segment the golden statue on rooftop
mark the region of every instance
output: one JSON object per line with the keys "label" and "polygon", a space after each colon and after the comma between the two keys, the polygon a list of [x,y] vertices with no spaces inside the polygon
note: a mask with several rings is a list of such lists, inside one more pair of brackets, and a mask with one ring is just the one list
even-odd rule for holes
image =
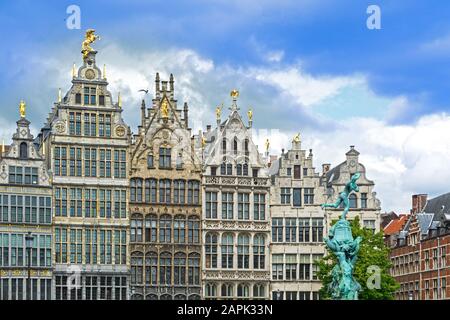
{"label": "golden statue on rooftop", "polygon": [[270,143],[269,139],[267,138],[265,142],[266,153],[267,152],[269,151]]}
{"label": "golden statue on rooftop", "polygon": [[250,108],[247,113],[249,121],[252,121],[253,113],[253,112],[252,108]]}
{"label": "golden statue on rooftop", "polygon": [[294,136],[293,141],[293,142],[298,143],[300,142],[300,133],[298,133]]}
{"label": "golden statue on rooftop", "polygon": [[216,118],[219,119],[221,118],[221,114],[223,106],[223,104],[221,105],[216,107]]}
{"label": "golden statue on rooftop", "polygon": [[161,103],[161,112],[162,118],[168,118],[169,112],[168,104],[167,99],[163,99],[163,101]]}
{"label": "golden statue on rooftop", "polygon": [[22,100],[21,99],[19,106],[19,111],[21,118],[25,118],[26,112],[26,103]]}
{"label": "golden statue on rooftop", "polygon": [[85,36],[85,40],[82,42],[82,46],[83,60],[86,60],[87,57],[90,52],[94,51],[92,47],[89,45],[91,44],[98,39],[99,41],[100,39],[101,38],[97,35],[95,35],[95,30],[93,29],[88,29],[86,32]]}
{"label": "golden statue on rooftop", "polygon": [[239,91],[237,89],[233,89],[230,93],[230,96],[234,99],[236,99],[239,95]]}

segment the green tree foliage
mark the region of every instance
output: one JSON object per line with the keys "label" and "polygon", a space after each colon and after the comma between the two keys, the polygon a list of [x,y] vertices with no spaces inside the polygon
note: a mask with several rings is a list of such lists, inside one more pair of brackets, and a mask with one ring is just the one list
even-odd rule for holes
{"label": "green tree foliage", "polygon": [[[399,284],[395,280],[389,273],[391,265],[389,257],[389,248],[385,245],[382,231],[374,234],[370,229],[361,228],[359,219],[357,216],[351,223],[353,237],[361,236],[363,239],[361,243],[357,261],[354,272],[354,276],[361,286],[363,290],[359,292],[359,300],[392,300],[395,291],[399,288]],[[320,268],[317,274],[322,283],[322,288],[320,292],[321,299],[331,299],[328,290],[328,285],[331,281],[331,271],[333,267],[337,262],[336,258],[332,252],[328,250],[328,254],[315,263]],[[371,281],[374,277],[373,266],[378,267],[380,278],[380,289],[369,289],[368,285],[376,283]]]}

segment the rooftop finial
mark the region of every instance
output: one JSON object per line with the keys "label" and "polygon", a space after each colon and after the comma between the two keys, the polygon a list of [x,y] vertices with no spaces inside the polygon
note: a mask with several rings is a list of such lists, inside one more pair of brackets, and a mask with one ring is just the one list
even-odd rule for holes
{"label": "rooftop finial", "polygon": [[119,91],[118,96],[118,105],[120,109],[122,106],[121,94]]}
{"label": "rooftop finial", "polygon": [[72,70],[72,77],[75,78],[76,76],[76,67],[75,63],[73,63]]}
{"label": "rooftop finial", "polygon": [[106,79],[106,64],[104,64],[103,69],[103,79]]}
{"label": "rooftop finial", "polygon": [[62,97],[61,88],[59,88],[58,91],[58,103],[61,103],[62,101]]}

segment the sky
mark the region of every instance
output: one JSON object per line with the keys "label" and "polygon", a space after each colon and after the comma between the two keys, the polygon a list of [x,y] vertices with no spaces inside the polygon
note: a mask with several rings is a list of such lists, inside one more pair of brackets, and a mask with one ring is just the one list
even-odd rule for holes
{"label": "sky", "polygon": [[[135,133],[139,120],[140,100],[144,98],[150,103],[153,93],[155,72],[167,80],[171,72],[175,78],[175,94],[181,106],[186,100],[190,107],[191,126],[195,132],[215,122],[215,105],[230,104],[229,91],[236,87],[240,92],[239,105],[243,113],[252,107],[256,141],[262,150],[266,137],[271,141],[270,154],[280,154],[282,148],[289,148],[293,135],[300,131],[303,149],[313,149],[315,169],[320,172],[322,162],[337,165],[344,160],[351,144],[361,153],[359,161],[365,165],[368,178],[375,181],[377,196],[381,201],[383,211],[409,212],[412,194],[425,193],[433,197],[450,191],[450,138],[450,2],[415,0],[380,1],[348,0],[251,0],[107,1],[2,1],[0,5],[0,97],[0,136],[9,143],[18,117],[17,105],[22,98],[28,103],[27,118],[31,121],[34,134],[38,132],[57,97],[58,87],[65,92],[71,87],[71,64],[81,65],[80,47],[86,29],[93,27],[102,38],[92,46],[98,51],[97,64],[106,64],[110,91],[116,94],[121,91],[125,120]],[[79,6],[81,14],[80,29],[67,29],[67,8],[71,5]],[[370,15],[366,12],[369,5],[377,5],[381,12],[381,29],[368,29],[366,22]],[[145,97],[138,90],[148,88],[150,93]]]}

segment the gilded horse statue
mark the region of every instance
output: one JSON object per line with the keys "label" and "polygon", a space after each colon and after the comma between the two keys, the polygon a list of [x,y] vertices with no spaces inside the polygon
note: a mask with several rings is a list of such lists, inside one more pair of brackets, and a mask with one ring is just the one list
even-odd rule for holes
{"label": "gilded horse statue", "polygon": [[97,40],[100,40],[100,37],[97,35],[95,35],[95,30],[93,29],[88,29],[86,32],[85,36],[85,40],[82,43],[82,48],[83,58],[85,61],[87,57],[90,52],[94,51],[92,47],[89,45],[91,44]]}

